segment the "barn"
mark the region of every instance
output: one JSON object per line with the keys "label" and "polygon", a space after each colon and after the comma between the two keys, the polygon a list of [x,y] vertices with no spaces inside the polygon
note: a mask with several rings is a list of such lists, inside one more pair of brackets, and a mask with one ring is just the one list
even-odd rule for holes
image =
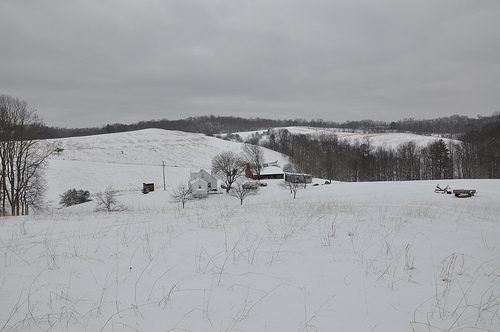
{"label": "barn", "polygon": [[284,177],[284,173],[281,167],[279,166],[278,161],[274,161],[276,162],[269,162],[264,164],[262,169],[261,170],[261,179],[283,179]]}

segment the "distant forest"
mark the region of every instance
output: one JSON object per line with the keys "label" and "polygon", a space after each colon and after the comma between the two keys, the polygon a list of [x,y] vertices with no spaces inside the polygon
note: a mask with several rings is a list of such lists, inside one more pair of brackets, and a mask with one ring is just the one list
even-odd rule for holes
{"label": "distant forest", "polygon": [[[407,119],[394,122],[385,122],[369,120],[338,123],[319,119],[310,121],[300,119],[290,120],[274,120],[270,119],[210,116],[192,117],[181,120],[160,120],[144,121],[129,125],[116,123],[97,128],[70,129],[66,128],[44,127],[40,138],[59,138],[123,132],[151,128],[192,132],[231,139],[242,139],[232,133],[268,129],[268,140],[262,140],[255,134],[251,137],[249,143],[261,145],[289,156],[291,164],[299,172],[309,173],[316,177],[344,181],[374,181],[451,179],[456,178],[500,178],[500,113],[497,112],[491,116],[472,118],[456,115],[431,120]],[[423,148],[417,146],[415,142],[406,142],[393,149],[372,146],[369,139],[359,142],[351,143],[331,135],[316,136],[295,134],[278,127],[303,126],[323,128],[337,128],[351,131],[376,132],[403,132],[437,136],[436,141]],[[463,143],[446,144],[440,137],[453,138]]]}

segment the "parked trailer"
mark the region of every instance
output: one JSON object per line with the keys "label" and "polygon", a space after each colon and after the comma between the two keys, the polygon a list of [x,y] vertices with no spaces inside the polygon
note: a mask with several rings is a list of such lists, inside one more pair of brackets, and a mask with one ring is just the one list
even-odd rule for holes
{"label": "parked trailer", "polygon": [[471,197],[475,195],[476,194],[476,190],[474,189],[454,189],[453,192],[454,193],[456,197]]}

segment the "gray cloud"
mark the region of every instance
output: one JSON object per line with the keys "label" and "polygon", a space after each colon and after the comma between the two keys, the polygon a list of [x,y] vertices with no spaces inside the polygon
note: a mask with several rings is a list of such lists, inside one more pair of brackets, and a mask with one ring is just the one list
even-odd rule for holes
{"label": "gray cloud", "polygon": [[500,109],[500,62],[500,1],[424,0],[413,2],[391,1],[299,1],[291,0],[271,1],[257,0],[247,1],[121,0],[95,1],[91,0],[35,2],[20,0],[0,2],[0,91],[27,101],[49,125],[70,127],[97,126],[118,122],[126,123],[163,118],[175,119],[208,114],[249,117],[322,119],[334,121],[369,119],[392,121],[408,117],[429,118],[458,114],[472,116],[489,115]]}

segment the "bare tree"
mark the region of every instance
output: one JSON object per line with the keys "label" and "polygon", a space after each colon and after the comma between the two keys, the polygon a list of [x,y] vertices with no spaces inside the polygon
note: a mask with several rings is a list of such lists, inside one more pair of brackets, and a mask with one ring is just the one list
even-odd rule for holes
{"label": "bare tree", "polygon": [[212,160],[212,171],[223,181],[226,186],[226,192],[229,193],[229,191],[238,178],[241,177],[245,169],[245,163],[239,155],[231,151],[224,151],[215,156]]}
{"label": "bare tree", "polygon": [[279,186],[284,189],[289,190],[292,195],[293,193],[293,197],[295,200],[298,189],[303,185],[298,181],[285,181],[280,183],[279,182]]}
{"label": "bare tree", "polygon": [[1,214],[5,215],[7,211],[7,201],[10,206],[10,211],[12,215],[28,214],[28,207],[39,201],[44,188],[41,179],[42,170],[48,157],[54,152],[57,143],[42,142],[35,138],[43,125],[42,120],[35,114],[35,110],[28,108],[27,102],[5,95],[0,95],[0,157],[1,163],[0,188],[4,197],[1,208]]}
{"label": "bare tree", "polygon": [[182,203],[182,207],[184,210],[185,206],[185,203],[189,200],[191,199],[191,195],[189,191],[189,190],[185,184],[180,184],[177,188],[173,190],[172,199],[173,197],[174,202],[178,202]]}
{"label": "bare tree", "polygon": [[256,189],[245,188],[241,182],[236,182],[234,187],[232,189],[231,193],[232,195],[240,200],[240,204],[242,205],[245,198],[250,195],[255,193]]}
{"label": "bare tree", "polygon": [[396,150],[398,159],[398,173],[400,177],[399,179],[404,181],[419,180],[420,178],[420,151],[415,141],[407,141],[409,142],[404,142],[399,145]]}
{"label": "bare tree", "polygon": [[253,174],[257,180],[260,180],[261,172],[264,162],[264,153],[263,149],[259,145],[255,145],[247,143],[244,143],[242,147],[243,153],[243,157],[246,162],[250,167]]}
{"label": "bare tree", "polygon": [[97,207],[97,210],[103,210],[109,212],[118,210],[122,210],[123,208],[119,203],[119,202],[116,196],[117,196],[117,191],[115,190],[110,186],[103,192],[100,192],[96,194]]}
{"label": "bare tree", "polygon": [[22,213],[26,216],[29,212],[30,208],[39,209],[43,208],[43,198],[46,191],[46,183],[44,178],[42,172],[36,172],[30,179],[27,184],[26,189],[22,198]]}

